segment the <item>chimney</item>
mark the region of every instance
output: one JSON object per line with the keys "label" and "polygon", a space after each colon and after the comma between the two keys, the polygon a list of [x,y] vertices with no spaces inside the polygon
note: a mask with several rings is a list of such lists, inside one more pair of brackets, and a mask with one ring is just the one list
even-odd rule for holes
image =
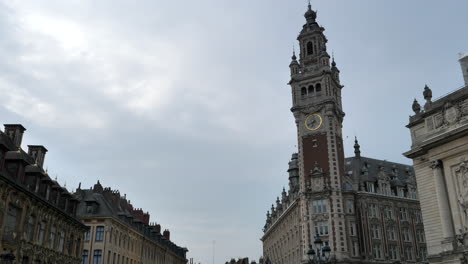
{"label": "chimney", "polygon": [[461,66],[464,78],[465,85],[468,86],[468,53],[463,54],[461,53],[460,52],[460,57],[459,61]]}
{"label": "chimney", "polygon": [[4,125],[5,129],[4,131],[6,135],[10,137],[10,138],[17,148],[20,148],[21,146],[22,139],[24,132],[26,129],[20,124],[6,124]]}
{"label": "chimney", "polygon": [[143,215],[143,223],[147,225],[149,224],[150,216],[149,212],[148,212],[144,214]]}
{"label": "chimney", "polygon": [[28,145],[28,154],[32,157],[33,157],[39,167],[43,168],[45,156],[46,152],[48,151],[44,146],[40,145]]}
{"label": "chimney", "polygon": [[169,230],[165,230],[163,233],[163,236],[165,239],[170,241],[170,231]]}
{"label": "chimney", "polygon": [[160,234],[161,232],[161,225],[157,224],[155,230],[156,232]]}

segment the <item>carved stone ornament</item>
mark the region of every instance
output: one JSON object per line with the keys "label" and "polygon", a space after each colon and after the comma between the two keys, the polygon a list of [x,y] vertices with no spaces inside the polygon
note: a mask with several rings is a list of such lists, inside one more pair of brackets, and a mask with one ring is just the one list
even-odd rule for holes
{"label": "carved stone ornament", "polygon": [[[460,163],[458,167],[455,171],[456,177],[456,186],[457,190],[456,191],[458,199],[458,203],[461,210],[463,219],[463,223],[462,223],[464,230],[460,230],[464,233],[468,231],[468,163],[465,158],[461,158]],[[465,246],[468,246],[468,238],[464,241],[466,242]]]}
{"label": "carved stone ornament", "polygon": [[451,103],[447,103],[445,106],[444,116],[445,120],[449,125],[453,125],[454,124],[459,120],[460,114],[460,110],[458,109],[458,105],[452,105]]}

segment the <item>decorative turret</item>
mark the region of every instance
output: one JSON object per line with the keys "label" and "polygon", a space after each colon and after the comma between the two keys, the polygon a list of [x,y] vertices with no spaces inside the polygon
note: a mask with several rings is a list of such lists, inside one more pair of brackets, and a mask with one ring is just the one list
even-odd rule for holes
{"label": "decorative turret", "polygon": [[417,100],[415,98],[413,102],[412,108],[416,115],[417,114],[421,112],[421,107]]}
{"label": "decorative turret", "polygon": [[291,62],[289,66],[290,68],[291,73],[291,77],[292,77],[297,74],[299,74],[300,65],[299,64],[297,60],[297,58],[295,54],[295,51],[293,51],[292,61]]}
{"label": "decorative turret", "polygon": [[355,157],[360,158],[360,146],[358,142],[357,137],[355,137],[355,141],[354,148]]}
{"label": "decorative turret", "polygon": [[424,90],[423,94],[424,98],[426,101],[426,103],[424,107],[425,110],[429,108],[432,103],[431,98],[432,100],[432,91],[426,84]]}
{"label": "decorative turret", "polygon": [[282,197],[282,202],[284,205],[285,201],[286,203],[288,199],[287,194],[284,187],[283,186]]}
{"label": "decorative turret", "polygon": [[299,189],[299,174],[298,159],[298,155],[297,153],[293,153],[292,156],[291,160],[289,163],[288,174],[289,172],[289,179],[290,191],[293,192],[293,193],[298,191]]}

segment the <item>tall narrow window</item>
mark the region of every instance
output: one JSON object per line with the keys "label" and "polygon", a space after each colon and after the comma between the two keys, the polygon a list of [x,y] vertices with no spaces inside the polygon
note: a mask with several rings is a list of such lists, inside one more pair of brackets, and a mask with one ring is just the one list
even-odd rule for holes
{"label": "tall narrow window", "polygon": [[102,262],[102,250],[94,250],[93,260],[93,264],[101,264]]}
{"label": "tall narrow window", "polygon": [[312,55],[313,53],[313,43],[309,41],[307,44],[307,55]]}
{"label": "tall narrow window", "polygon": [[27,230],[26,237],[28,241],[32,241],[34,234],[35,218],[32,214],[28,219]]}
{"label": "tall narrow window", "polygon": [[8,207],[6,222],[4,231],[3,235],[3,239],[8,241],[12,241],[16,239],[16,235],[18,226],[19,219],[21,215],[21,209],[17,208],[10,204]]}
{"label": "tall narrow window", "polygon": [[65,235],[64,231],[62,231],[60,232],[59,245],[59,251],[62,252],[64,251],[64,247]]}
{"label": "tall narrow window", "polygon": [[316,88],[315,89],[316,93],[321,93],[321,85],[319,82],[317,85],[316,83]]}
{"label": "tall narrow window", "polygon": [[104,227],[102,226],[98,226],[96,229],[96,237],[95,241],[98,242],[99,242],[103,241],[104,237]]}
{"label": "tall narrow window", "polygon": [[38,243],[41,245],[43,245],[44,241],[45,231],[46,227],[46,223],[45,221],[41,221],[39,226]]}
{"label": "tall narrow window", "polygon": [[84,242],[89,242],[90,240],[90,230],[87,230],[85,234],[85,237]]}
{"label": "tall narrow window", "polygon": [[309,95],[313,95],[314,93],[314,86],[312,85],[311,84],[308,88],[308,93]]}
{"label": "tall narrow window", "polygon": [[83,252],[82,259],[82,264],[88,264],[89,252],[88,250],[84,250]]}
{"label": "tall narrow window", "polygon": [[304,87],[302,87],[301,90],[301,96],[303,96],[307,95],[307,89]]}
{"label": "tall narrow window", "polygon": [[56,230],[56,227],[54,226],[52,226],[49,234],[49,248],[51,249],[55,249]]}

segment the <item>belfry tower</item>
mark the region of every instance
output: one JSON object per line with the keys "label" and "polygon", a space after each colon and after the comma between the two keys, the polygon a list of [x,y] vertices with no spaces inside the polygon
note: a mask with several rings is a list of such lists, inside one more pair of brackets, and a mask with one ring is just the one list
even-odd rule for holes
{"label": "belfry tower", "polygon": [[302,253],[305,258],[309,245],[313,244],[316,234],[330,246],[333,255],[339,260],[347,257],[348,247],[344,232],[339,232],[345,228],[345,223],[343,207],[342,187],[344,175],[344,157],[342,133],[342,123],[345,115],[342,110],[341,89],[344,87],[340,84],[339,71],[334,60],[330,63],[331,58],[327,50],[327,39],[324,33],[325,29],[316,22],[317,14],[309,4],[308,9],[305,15],[306,21],[298,37],[300,50],[299,59],[293,54],[290,69],[291,74],[292,106],[291,110],[294,115],[296,123],[299,151],[299,156],[300,208],[302,236]]}

